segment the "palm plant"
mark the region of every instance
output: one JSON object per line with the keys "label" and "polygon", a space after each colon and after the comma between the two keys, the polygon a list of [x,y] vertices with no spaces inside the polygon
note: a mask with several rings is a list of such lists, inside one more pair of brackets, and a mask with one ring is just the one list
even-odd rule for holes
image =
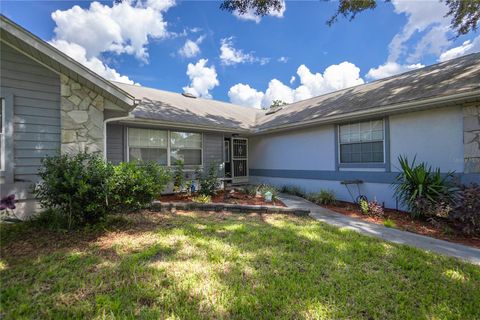
{"label": "palm plant", "polygon": [[402,172],[396,178],[394,184],[395,195],[399,201],[409,209],[412,215],[417,216],[422,216],[427,215],[428,211],[442,201],[451,201],[455,189],[451,182],[453,175],[451,171],[442,175],[439,168],[434,169],[430,166],[423,162],[416,164],[416,156],[410,164],[407,158],[400,156],[398,159]]}

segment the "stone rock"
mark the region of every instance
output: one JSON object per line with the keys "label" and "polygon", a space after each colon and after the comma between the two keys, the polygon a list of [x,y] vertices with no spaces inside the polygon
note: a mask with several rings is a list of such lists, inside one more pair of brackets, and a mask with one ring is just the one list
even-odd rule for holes
{"label": "stone rock", "polygon": [[63,97],[67,97],[71,95],[71,93],[70,86],[69,86],[66,84],[61,84],[61,96]]}
{"label": "stone rock", "polygon": [[62,128],[62,135],[61,133],[62,143],[73,143],[77,141],[77,135],[75,130],[63,130]]}
{"label": "stone rock", "polygon": [[81,85],[80,84],[76,82],[72,82],[71,85],[70,84],[72,90],[77,90],[81,89]]}
{"label": "stone rock", "polygon": [[104,104],[103,97],[99,95],[93,100],[92,104],[99,110],[102,111],[104,110]]}
{"label": "stone rock", "polygon": [[100,128],[96,128],[96,127],[88,131],[88,135],[92,138],[96,140],[101,139],[103,139],[103,132]]}
{"label": "stone rock", "polygon": [[102,148],[99,144],[95,143],[91,144],[89,144],[86,146],[87,152],[92,153],[98,153],[102,152]]}
{"label": "stone rock", "polygon": [[480,117],[478,116],[464,116],[463,120],[464,126],[464,131],[473,131],[480,130]]}
{"label": "stone rock", "polygon": [[62,84],[67,84],[69,80],[69,77],[63,74],[60,74],[60,79]]}
{"label": "stone rock", "polygon": [[103,112],[92,106],[90,106],[88,113],[91,122],[97,127],[102,128],[103,126],[103,122],[104,118],[103,116]]}
{"label": "stone rock", "polygon": [[81,102],[82,101],[78,96],[74,95],[71,96],[67,99],[72,102],[75,106],[78,106]]}
{"label": "stone rock", "polygon": [[97,95],[97,93],[93,91],[90,91],[89,95],[91,99],[95,99]]}
{"label": "stone rock", "polygon": [[61,121],[61,123],[62,129],[71,130],[77,130],[83,128],[83,125],[76,122],[69,116],[64,112],[62,112]]}
{"label": "stone rock", "polygon": [[76,107],[76,105],[71,102],[71,101],[67,99],[69,98],[61,97],[61,109],[65,111],[70,111],[75,109]]}
{"label": "stone rock", "polygon": [[464,164],[464,173],[480,173],[480,158],[466,158]]}
{"label": "stone rock", "polygon": [[71,91],[73,91],[73,94],[77,95],[79,98],[83,100],[84,99],[87,97],[88,97],[88,93],[83,89],[75,90],[77,89]]}
{"label": "stone rock", "polygon": [[79,105],[79,109],[82,110],[88,110],[90,104],[92,100],[91,100],[89,96],[86,96],[81,102]]}
{"label": "stone rock", "polygon": [[67,115],[73,119],[76,123],[84,123],[88,121],[89,117],[87,111],[74,110],[67,113]]}
{"label": "stone rock", "polygon": [[480,114],[480,107],[478,106],[471,105],[469,104],[463,108],[463,112],[465,116],[475,116]]}
{"label": "stone rock", "polygon": [[475,141],[468,143],[464,144],[464,157],[467,158],[472,158],[476,157],[480,158],[480,142],[476,141]]}

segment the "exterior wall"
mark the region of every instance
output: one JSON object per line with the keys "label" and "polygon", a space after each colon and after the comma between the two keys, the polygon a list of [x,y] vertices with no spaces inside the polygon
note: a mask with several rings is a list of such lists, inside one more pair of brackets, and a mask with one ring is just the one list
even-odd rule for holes
{"label": "exterior wall", "polygon": [[61,136],[61,153],[76,153],[85,151],[90,153],[103,152],[104,98],[100,95],[66,76],[61,75],[61,121],[62,125]]}
{"label": "exterior wall", "polygon": [[36,202],[26,200],[33,198],[29,193],[31,185],[39,180],[37,174],[43,157],[56,154],[60,149],[60,134],[61,130],[60,109],[60,80],[58,75],[10,47],[2,43],[0,50],[1,63],[0,64],[1,96],[6,99],[5,110],[10,116],[5,119],[6,127],[12,129],[6,137],[5,171],[1,174],[0,197],[13,193],[20,199],[16,212],[18,216],[23,217],[37,210]]}
{"label": "exterior wall", "polygon": [[204,133],[203,136],[203,166],[205,170],[209,170],[210,166],[214,165],[218,167],[218,175],[223,178],[224,174],[224,148],[224,139],[222,134]]}
{"label": "exterior wall", "polygon": [[480,102],[476,102],[463,106],[463,116],[464,138],[464,155],[465,173],[480,173]]}
{"label": "exterior wall", "polygon": [[[335,136],[336,126],[330,125],[281,133],[258,136],[250,139],[250,182],[255,183],[270,183],[278,186],[287,185],[296,185],[302,187],[307,192],[316,192],[323,188],[333,190],[340,200],[353,201],[346,187],[340,181],[359,179],[365,181],[360,186],[360,193],[364,194],[370,199],[376,199],[391,208],[397,207],[391,184],[394,180],[398,170],[398,155],[406,155],[411,160],[415,155],[418,161],[425,161],[434,167],[440,167],[442,172],[454,171],[463,174],[464,150],[463,140],[464,130],[464,112],[461,105],[451,107],[398,115],[390,116],[385,149],[390,154],[384,158],[390,159],[390,165],[385,168],[362,167],[356,168],[336,168],[335,147],[336,140]],[[473,175],[461,176],[463,182],[480,180],[480,176]],[[358,193],[355,186],[349,187],[356,198]]]}

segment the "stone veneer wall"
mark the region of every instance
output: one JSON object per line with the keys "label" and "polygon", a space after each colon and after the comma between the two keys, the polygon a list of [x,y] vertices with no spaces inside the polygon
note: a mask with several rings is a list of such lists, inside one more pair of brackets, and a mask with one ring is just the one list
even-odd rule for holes
{"label": "stone veneer wall", "polygon": [[463,107],[463,111],[464,139],[464,173],[480,173],[480,102],[473,102]]}
{"label": "stone veneer wall", "polygon": [[61,75],[61,152],[72,154],[84,151],[91,153],[99,152],[103,152],[103,137],[104,105],[105,101],[104,97],[64,75]]}

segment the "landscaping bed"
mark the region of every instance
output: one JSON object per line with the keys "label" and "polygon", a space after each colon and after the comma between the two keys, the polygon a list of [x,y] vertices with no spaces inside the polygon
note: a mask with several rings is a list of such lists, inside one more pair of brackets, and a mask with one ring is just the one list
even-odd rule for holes
{"label": "landscaping bed", "polygon": [[[384,209],[384,216],[367,215],[362,213],[358,205],[348,202],[340,201],[336,201],[335,204],[323,205],[322,206],[338,213],[357,218],[365,221],[388,226],[402,230],[453,242],[475,247],[480,248],[480,238],[473,236],[467,236],[461,232],[460,228],[451,221],[437,217],[429,221],[425,219],[417,218],[412,217],[409,213],[392,209]],[[395,225],[389,225],[392,221]]]}
{"label": "landscaping bed", "polygon": [[30,224],[1,225],[0,296],[0,318],[5,319],[166,319],[466,319],[480,319],[479,267],[451,258],[365,236],[352,231],[339,229],[306,217],[287,215],[232,214],[227,212],[215,213],[180,211],[174,214],[144,211],[130,214],[108,216],[104,222],[84,229],[65,231],[53,231]]}
{"label": "landscaping bed", "polygon": [[[211,197],[211,203],[222,203],[233,204],[248,205],[267,206],[271,206],[286,207],[286,205],[281,201],[277,199],[274,199],[270,202],[266,202],[262,196],[256,196],[247,194],[237,190],[232,190],[233,192],[229,191],[221,190]],[[194,202],[197,195],[195,194],[179,193],[175,193],[177,194],[163,195],[158,199],[162,202]]]}

